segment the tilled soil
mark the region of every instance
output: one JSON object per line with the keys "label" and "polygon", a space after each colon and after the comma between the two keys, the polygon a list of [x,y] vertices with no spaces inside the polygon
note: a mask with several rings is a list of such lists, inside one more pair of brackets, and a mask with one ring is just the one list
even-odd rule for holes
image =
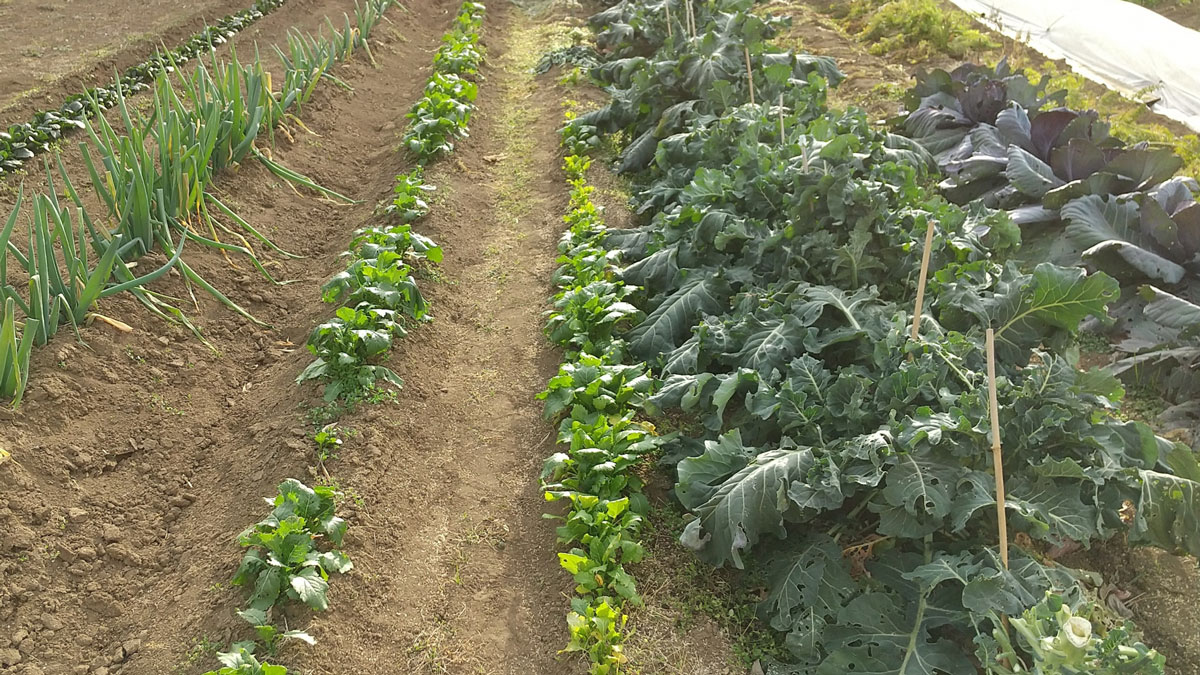
{"label": "tilled soil", "polygon": [[39,109],[57,109],[63,98],[59,92],[66,86],[71,93],[111,81],[114,73],[145,60],[160,43],[173,47],[215,20],[249,7],[253,0],[137,0],[6,0],[0,3],[0,29],[6,38],[0,44],[0,126],[27,121],[30,114]]}
{"label": "tilled soil", "polygon": [[[242,554],[235,536],[268,512],[262,501],[286,477],[341,488],[350,529],[346,545],[356,569],[331,581],[330,610],[320,615],[291,607],[275,618],[287,628],[304,628],[318,639],[316,647],[286,645],[279,658],[297,673],[572,673],[586,670],[577,658],[561,655],[571,580],[557,565],[554,531],[536,481],[542,459],[552,451],[553,433],[534,398],[562,359],[540,334],[566,196],[556,145],[564,91],[528,70],[563,28],[548,18],[534,20],[499,0],[490,4],[484,40],[489,52],[471,137],[428,171],[427,180],[438,187],[431,214],[416,226],[446,249],[444,263],[422,272],[420,282],[436,317],[401,341],[388,362],[407,382],[394,401],[362,406],[338,420],[347,440],[334,459],[318,464],[313,439],[321,403],[317,388],[293,383],[308,361],[305,336],[334,309],[320,302],[320,284],[345,265],[340,256],[356,228],[385,221],[374,210],[389,198],[396,174],[413,168],[398,147],[407,112],[429,76],[432,54],[459,4],[456,0],[424,0],[391,10],[372,38],[373,67],[362,53],[337,72],[355,91],[324,85],[271,151],[275,160],[361,202],[347,207],[292,188],[253,162],[216,179],[214,194],[297,259],[259,251],[274,276],[295,282],[273,287],[245,261],[192,246],[184,256],[199,273],[271,327],[254,326],[174,276],[155,283],[154,290],[173,296],[203,332],[211,349],[183,328],[157,320],[126,294],[102,301],[96,311],[133,326],[128,334],[97,321],[76,342],[68,329],[35,353],[30,388],[21,409],[0,411],[0,446],[13,454],[0,465],[0,673],[21,675],[202,673],[216,666],[215,652],[252,634],[234,614],[247,592],[228,584]],[[648,603],[642,672],[727,673],[728,643],[715,627],[677,631],[677,612]],[[310,31],[353,7],[351,0],[293,0],[232,41],[241,54],[282,41],[291,26]],[[78,152],[65,149],[67,169],[81,191],[89,190]],[[0,188],[0,212],[7,213],[16,197],[12,179]],[[34,170],[24,177],[25,192],[45,189],[46,181]],[[66,83],[48,94],[60,98],[74,91]]]}

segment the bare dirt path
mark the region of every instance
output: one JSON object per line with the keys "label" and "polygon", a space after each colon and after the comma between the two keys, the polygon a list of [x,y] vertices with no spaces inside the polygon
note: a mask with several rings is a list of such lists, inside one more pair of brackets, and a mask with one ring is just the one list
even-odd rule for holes
{"label": "bare dirt path", "polygon": [[557,567],[552,525],[541,517],[547,507],[537,488],[536,475],[553,442],[534,396],[556,370],[559,358],[541,334],[542,317],[565,200],[559,176],[556,127],[562,113],[555,99],[536,93],[530,72],[547,28],[531,27],[508,3],[491,3],[485,37],[488,55],[470,138],[426,175],[438,189],[431,214],[418,227],[446,248],[441,281],[428,288],[436,320],[407,339],[392,360],[407,383],[396,404],[345,422],[361,432],[368,456],[384,459],[337,466],[338,479],[366,501],[355,536],[356,575],[338,588],[337,611],[316,620],[311,628],[323,645],[304,659],[316,672],[371,673],[569,673],[577,670],[554,656],[566,641],[563,620],[570,581]]}

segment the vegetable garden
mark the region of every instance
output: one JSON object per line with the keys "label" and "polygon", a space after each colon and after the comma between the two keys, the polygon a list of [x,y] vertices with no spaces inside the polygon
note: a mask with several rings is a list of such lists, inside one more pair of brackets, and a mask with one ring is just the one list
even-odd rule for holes
{"label": "vegetable garden", "polygon": [[[0,624],[0,673],[284,674],[291,672],[889,673],[912,675],[1193,672],[1145,632],[1114,586],[1088,568],[1087,550],[1153,548],[1177,556],[1200,556],[1200,465],[1185,433],[1127,410],[1126,393],[1153,386],[1175,419],[1192,419],[1199,361],[1197,185],[1176,145],[1138,141],[1057,83],[1006,60],[917,72],[885,121],[828,102],[846,76],[832,57],[791,49],[794,23],[755,0],[623,0],[532,15],[509,3],[321,0],[308,18],[284,0],[260,1],[92,86],[52,89],[49,109],[0,133],[0,302]],[[652,560],[698,560],[696,577],[743,589],[734,601],[661,595],[680,577]],[[889,27],[915,5],[932,26],[940,4],[890,4],[861,36],[863,51],[887,57]],[[992,37],[974,34],[921,47],[966,57]],[[851,23],[879,7],[851,2]],[[654,543],[668,529],[677,550]]]}
{"label": "vegetable garden", "polygon": [[[624,604],[638,599],[623,563],[638,562],[636,535],[647,507],[629,465],[649,454],[676,474],[675,497],[692,513],[680,541],[709,563],[744,568],[750,561],[768,577],[759,615],[786,636],[787,664],[770,663],[770,673],[1163,672],[1163,658],[1105,615],[1077,572],[1055,561],[1055,550],[1120,537],[1132,544],[1197,555],[1197,465],[1193,451],[1113,412],[1124,391],[1116,373],[1151,378],[1173,393],[1193,386],[1195,305],[1147,281],[1185,290],[1196,271],[1189,221],[1195,180],[1172,177],[1183,164],[1173,153],[1111,139],[1095,112],[1062,109],[1063,92],[1049,92],[1020,73],[969,66],[919,77],[897,134],[869,125],[862,112],[827,110],[824,93],[841,79],[833,61],[774,48],[769,40],[783,24],[746,2],[670,3],[626,0],[590,18],[603,61],[589,72],[612,99],[563,128],[573,199],[549,333],[572,357],[547,390],[547,416],[563,419],[560,440],[571,448],[547,462],[547,497],[569,496],[573,506],[559,539],[588,545],[559,557],[580,584],[570,617],[572,648],[588,648],[598,673],[620,670]],[[580,177],[596,137],[617,134],[619,171],[633,175],[635,207],[645,224],[626,230],[607,230],[588,206]],[[1109,371],[1080,369],[1076,338],[1084,319],[1108,323],[1118,315],[1137,352]],[[675,431],[652,439],[597,442],[593,434],[637,408]],[[989,427],[989,376],[1000,408]],[[997,484],[1005,494],[997,542]],[[995,332],[995,363],[984,343]]]}

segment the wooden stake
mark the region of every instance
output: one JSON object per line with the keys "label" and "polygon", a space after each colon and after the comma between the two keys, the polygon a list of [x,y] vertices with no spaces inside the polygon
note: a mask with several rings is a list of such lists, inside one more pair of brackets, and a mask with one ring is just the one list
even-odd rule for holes
{"label": "wooden stake", "polygon": [[779,119],[779,123],[780,143],[782,147],[786,142],[784,124],[784,95],[781,93],[779,97],[779,111],[778,115]]}
{"label": "wooden stake", "polygon": [[989,401],[992,435],[992,447],[996,489],[996,495],[999,537],[999,546],[1002,562],[1007,570],[1009,566],[1008,543],[1002,453],[999,423],[995,368],[994,330],[988,327],[986,334],[987,370],[989,386]]}
{"label": "wooden stake", "polygon": [[671,18],[670,11],[670,0],[666,0],[664,4],[666,15],[666,20],[668,35],[669,38],[673,38],[673,34]]}
{"label": "wooden stake", "polygon": [[744,53],[749,86],[749,99],[751,105],[755,105],[755,97],[754,84],[749,51],[748,50],[748,46],[744,46]]}
{"label": "wooden stake", "polygon": [[696,37],[696,26],[692,0],[686,0],[686,5],[688,16],[688,29],[691,37]]}
{"label": "wooden stake", "polygon": [[915,342],[919,337],[919,332],[921,317],[923,310],[923,303],[928,274],[935,222],[929,219],[926,233],[918,282],[914,312],[911,331],[911,339]]}

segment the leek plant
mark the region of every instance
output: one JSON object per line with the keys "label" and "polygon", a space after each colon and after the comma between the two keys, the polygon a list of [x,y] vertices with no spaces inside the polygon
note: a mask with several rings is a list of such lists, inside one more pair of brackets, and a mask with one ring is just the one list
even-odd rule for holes
{"label": "leek plant", "polygon": [[[30,227],[28,254],[23,254],[9,239],[12,230],[7,228],[0,238],[27,274],[29,289],[27,302],[6,282],[3,291],[5,296],[12,299],[29,318],[36,319],[38,329],[32,334],[36,345],[42,345],[55,335],[61,324],[70,323],[78,337],[78,326],[89,318],[90,311],[98,300],[148,283],[160,277],[179,262],[182,245],[176,248],[176,256],[156,271],[112,285],[108,283],[120,258],[123,235],[118,234],[108,241],[93,240],[85,221],[85,211],[77,206],[74,219],[70,208],[61,206],[55,197],[39,195],[34,198],[33,220]],[[88,249],[94,249],[98,255],[93,265],[89,260]]]}
{"label": "leek plant", "polygon": [[[118,107],[127,135],[119,135],[103,115],[96,114],[96,123],[86,122],[86,130],[99,155],[102,173],[93,159],[88,144],[80,144],[94,190],[116,226],[109,234],[125,241],[120,252],[124,260],[134,259],[160,249],[169,258],[177,258],[171,230],[178,230],[186,237],[218,249],[246,254],[262,274],[273,281],[250,248],[225,243],[199,235],[190,227],[193,217],[212,231],[214,224],[206,209],[205,191],[212,174],[209,163],[215,145],[200,142],[196,135],[206,132],[171,102],[179,100],[161,76],[156,85],[153,117],[131,116],[123,94],[118,94]],[[176,263],[182,275],[230,309],[258,325],[265,325],[214,287],[184,261]],[[77,207],[84,207],[60,162],[60,173]]]}
{"label": "leek plant", "polygon": [[368,40],[372,30],[381,18],[383,14],[391,4],[391,0],[370,0],[361,6],[356,0],[355,7],[355,29],[353,33],[353,45],[364,49],[373,66],[377,66],[369,47]]}
{"label": "leek plant", "polygon": [[[348,90],[352,90],[351,86],[330,72],[334,64],[338,62],[338,54],[332,41],[313,37],[293,29],[287,36],[288,49],[287,54],[276,45],[273,46],[284,68],[284,80],[281,92],[281,109],[286,110],[293,101],[299,110],[309,101],[318,83],[323,79],[327,79]],[[282,114],[279,119],[273,120],[277,123],[282,121]]]}
{"label": "leek plant", "polygon": [[[164,274],[180,260],[184,238],[181,237],[179,245],[174,247],[175,252],[170,261],[150,278],[139,284],[128,284],[138,278],[132,273],[133,265],[125,263],[124,258],[135,242],[121,242],[118,251],[118,262],[114,264],[113,273],[117,280],[151,313],[169,322],[176,322],[186,327],[207,346],[212,347],[199,330],[177,306],[168,301],[179,302],[170,297],[149,290],[144,284]],[[87,229],[93,243],[93,249],[102,256],[101,250],[107,248],[104,243],[106,239],[89,216],[86,210],[81,210],[78,215]],[[56,155],[59,175],[63,178],[65,193],[78,208],[83,202],[66,174],[61,155]],[[53,174],[47,162],[46,173],[49,185],[49,197],[57,203],[57,193]]]}
{"label": "leek plant", "polygon": [[32,319],[27,319],[23,330],[19,336],[16,327],[16,306],[11,296],[4,300],[3,313],[0,317],[0,397],[11,399],[13,408],[20,404],[28,379],[28,364],[34,340],[33,336],[37,331],[37,321]]}
{"label": "leek plant", "polygon": [[4,252],[16,222],[23,195],[19,191],[16,207],[9,216],[0,235],[0,286],[4,287],[3,311],[0,315],[0,397],[10,399],[14,408],[19,403],[27,383],[29,356],[38,327],[36,321],[26,320],[24,330],[18,336],[17,325],[17,308],[13,296],[7,293],[7,256]]}
{"label": "leek plant", "polygon": [[[340,32],[329,22],[330,38],[290,33],[287,53],[275,47],[285,70],[282,88],[277,94],[256,50],[253,61],[242,63],[234,50],[224,63],[215,56],[186,75],[169,54],[153,83],[152,111],[146,115],[130,110],[121,82],[101,100],[94,96],[80,124],[88,137],[80,146],[93,190],[107,215],[98,222],[89,215],[59,156],[55,158],[67,203],[59,203],[55,172],[46,164],[49,193],[34,198],[27,250],[11,241],[24,195],[20,195],[0,234],[0,397],[19,402],[27,381],[30,349],[51,339],[62,325],[70,324],[78,337],[80,324],[99,316],[93,310],[100,299],[128,290],[155,315],[184,324],[203,341],[203,337],[171,297],[149,290],[146,285],[176,268],[189,286],[197,286],[255,324],[264,325],[210,284],[181,258],[187,240],[222,251],[244,255],[265,278],[278,284],[261,262],[247,237],[285,257],[297,257],[281,249],[208,191],[216,173],[234,167],[253,156],[278,178],[350,204],[354,201],[274,161],[257,146],[263,137],[272,146],[274,130],[289,119],[299,122],[288,110],[306,104],[321,79],[352,89],[330,70],[360,47],[367,50],[367,38],[392,0],[371,0],[357,7]],[[146,275],[134,274],[134,261],[155,251],[165,254],[168,262]],[[7,280],[10,254],[22,271],[22,291]],[[424,313],[423,302],[413,289],[408,315]],[[116,126],[100,112],[116,107]]]}

